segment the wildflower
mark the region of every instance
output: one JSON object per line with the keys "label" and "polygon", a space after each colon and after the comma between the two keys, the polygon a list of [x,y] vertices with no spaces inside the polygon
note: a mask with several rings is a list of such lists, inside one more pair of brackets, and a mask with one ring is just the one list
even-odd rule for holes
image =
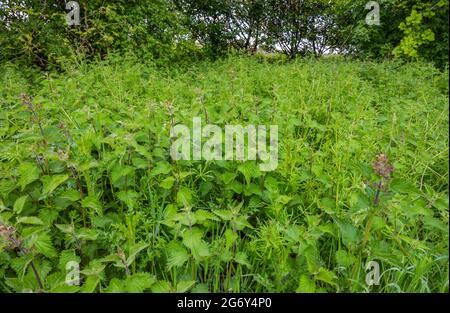
{"label": "wildflower", "polygon": [[16,230],[13,226],[7,226],[3,224],[0,224],[0,237],[4,237],[3,238],[8,244],[8,248],[12,250],[19,249],[23,248],[22,247],[22,240],[21,240],[15,236]]}
{"label": "wildflower", "polygon": [[373,164],[373,168],[374,170],[377,174],[385,179],[389,179],[394,169],[392,165],[390,164],[388,159],[386,155],[384,154],[379,154],[376,159],[376,160]]}

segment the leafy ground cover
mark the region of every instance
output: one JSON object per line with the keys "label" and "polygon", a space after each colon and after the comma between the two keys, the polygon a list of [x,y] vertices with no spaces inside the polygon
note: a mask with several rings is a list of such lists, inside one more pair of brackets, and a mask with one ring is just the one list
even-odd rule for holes
{"label": "leafy ground cover", "polygon": [[[448,75],[426,64],[372,63],[333,59],[303,60],[287,63],[268,62],[254,58],[233,57],[213,63],[203,63],[184,70],[164,70],[132,60],[82,64],[64,74],[41,74],[31,82],[20,69],[10,66],[2,67],[0,101],[0,292],[40,291],[47,292],[220,292],[448,292]],[[170,127],[177,123],[191,125],[194,115],[219,126],[230,124],[279,125],[279,161],[277,170],[261,173],[255,161],[173,161],[170,157]],[[379,262],[381,275],[379,285],[368,286],[366,265],[372,261]],[[81,272],[79,283],[67,284],[67,275],[72,273],[77,263]]]}

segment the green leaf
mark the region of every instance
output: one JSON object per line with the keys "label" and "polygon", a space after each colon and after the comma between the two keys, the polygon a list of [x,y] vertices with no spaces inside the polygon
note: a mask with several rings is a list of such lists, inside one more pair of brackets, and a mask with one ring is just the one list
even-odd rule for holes
{"label": "green leaf", "polygon": [[355,260],[356,260],[354,256],[349,254],[348,253],[347,251],[343,250],[339,250],[337,251],[336,252],[336,261],[339,266],[346,267],[346,268],[349,267],[354,264]]}
{"label": "green leaf", "polygon": [[249,268],[251,268],[251,266],[248,260],[247,254],[244,252],[237,252],[236,255],[234,259],[237,263],[245,266]]}
{"label": "green leaf", "polygon": [[316,279],[322,281],[331,285],[336,285],[335,281],[337,278],[335,274],[327,269],[323,268],[320,268],[318,273],[315,276]]}
{"label": "green leaf", "polygon": [[334,218],[335,223],[338,225],[342,239],[342,241],[347,247],[353,244],[355,244],[361,241],[362,240],[362,236],[361,232],[350,223],[345,221],[338,218]]}
{"label": "green leaf", "polygon": [[49,258],[54,258],[57,254],[56,250],[53,245],[51,239],[50,235],[46,233],[41,233],[36,236],[36,237],[32,238],[32,244],[34,245],[38,252],[42,253],[44,255]]}
{"label": "green leaf", "polygon": [[415,194],[421,193],[420,192],[420,190],[412,184],[403,179],[393,179],[390,184],[390,188],[394,191],[398,193]]}
{"label": "green leaf", "polygon": [[189,259],[189,255],[185,248],[178,242],[176,241],[171,241],[167,246],[168,259],[167,260],[167,266],[169,270],[173,268],[174,267],[180,267],[186,263]]}
{"label": "green leaf", "polygon": [[25,203],[28,197],[28,195],[26,195],[21,197],[16,200],[13,207],[13,211],[17,214],[20,214],[22,211]]}
{"label": "green leaf", "polygon": [[176,290],[177,293],[185,293],[195,285],[196,281],[181,281],[177,283]]}
{"label": "green leaf", "polygon": [[129,254],[126,262],[129,267],[134,261],[139,252],[140,252],[149,246],[148,244],[142,243],[134,243],[129,249]]}
{"label": "green leaf", "polygon": [[219,216],[222,220],[227,221],[231,220],[233,217],[233,213],[229,210],[214,210],[213,213]]}
{"label": "green leaf", "polygon": [[256,164],[255,162],[245,162],[245,163],[238,166],[238,171],[242,173],[244,176],[247,184],[250,184],[251,180],[251,178],[255,177],[255,178],[260,176],[261,174],[259,168]]}
{"label": "green leaf", "polygon": [[218,221],[220,220],[217,216],[210,212],[200,209],[196,211],[195,211],[194,215],[197,222],[201,224],[209,220]]}
{"label": "green leaf", "polygon": [[165,189],[171,189],[175,181],[175,177],[171,176],[170,176],[166,178],[162,181],[161,180],[160,186]]}
{"label": "green leaf", "polygon": [[119,199],[120,200],[125,203],[125,204],[129,209],[133,209],[135,206],[139,196],[139,194],[133,190],[123,190],[119,192],[118,191],[117,196]]}
{"label": "green leaf", "polygon": [[152,176],[161,175],[161,174],[165,175],[170,173],[171,169],[170,163],[169,163],[166,161],[161,161],[157,162],[155,167],[152,169],[151,174]]}
{"label": "green leaf", "polygon": [[22,191],[24,190],[27,185],[33,182],[38,179],[39,179],[39,174],[40,172],[38,168],[35,164],[26,162],[22,163],[19,167],[19,178],[18,183],[21,187]]}
{"label": "green leaf", "polygon": [[98,276],[89,276],[85,281],[85,282],[82,287],[82,292],[87,293],[91,293],[95,291],[100,281],[100,277]]}
{"label": "green leaf", "polygon": [[110,293],[120,293],[124,292],[125,288],[123,282],[117,278],[113,277],[115,278],[112,278],[108,286],[105,290],[105,292]]}
{"label": "green leaf", "polygon": [[177,194],[177,202],[179,206],[190,206],[192,203],[193,194],[192,190],[188,188],[183,186],[184,187],[181,187]]}
{"label": "green leaf", "polygon": [[300,278],[298,287],[296,290],[297,293],[314,293],[316,290],[316,286],[314,281],[310,279],[307,275],[302,275]]}
{"label": "green leaf", "polygon": [[158,281],[151,287],[151,291],[155,293],[164,293],[173,292],[172,287],[169,282],[165,281]]}
{"label": "green leaf", "polygon": [[31,216],[29,217],[22,217],[17,219],[17,223],[27,224],[38,225],[42,225],[45,223],[42,220],[37,217]]}
{"label": "green leaf", "polygon": [[57,175],[49,176],[44,176],[41,180],[43,183],[43,194],[48,195],[52,193],[59,185],[66,181],[69,177],[67,174],[61,174]]}
{"label": "green leaf", "polygon": [[155,282],[156,280],[154,276],[148,273],[136,273],[127,277],[125,283],[126,291],[132,293],[141,293],[145,291],[146,290],[150,289]]}
{"label": "green leaf", "polygon": [[202,240],[203,233],[200,229],[196,228],[192,228],[192,230],[185,230],[182,236],[183,238],[183,244],[189,249],[196,260],[200,260],[210,255],[208,244]]}
{"label": "green leaf", "polygon": [[103,213],[102,212],[102,206],[100,202],[96,196],[92,195],[89,196],[84,198],[81,203],[83,208],[89,208],[93,209],[99,214]]}

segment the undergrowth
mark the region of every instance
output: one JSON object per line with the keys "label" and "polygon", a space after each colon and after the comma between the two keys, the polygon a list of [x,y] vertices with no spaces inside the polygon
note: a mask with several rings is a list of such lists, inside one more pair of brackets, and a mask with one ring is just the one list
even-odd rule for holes
{"label": "undergrowth", "polygon": [[[18,68],[6,65],[1,69],[0,107],[0,292],[143,292],[448,292],[448,76],[425,64],[369,63],[331,59],[270,63],[252,58],[234,57],[227,60],[200,64],[184,70],[164,70],[132,61],[80,64],[66,73],[35,74],[34,83]],[[173,161],[170,157],[170,127],[177,123],[190,125],[194,115],[222,127],[226,124],[279,125],[279,165],[274,172],[261,172],[255,161]],[[371,261],[379,262],[381,275],[379,285],[368,286],[366,264]],[[68,266],[76,262],[81,272],[79,284],[67,284]]]}

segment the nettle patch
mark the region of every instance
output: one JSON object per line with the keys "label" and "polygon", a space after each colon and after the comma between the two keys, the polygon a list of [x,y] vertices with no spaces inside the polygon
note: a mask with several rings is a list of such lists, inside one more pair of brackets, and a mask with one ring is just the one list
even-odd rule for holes
{"label": "nettle patch", "polygon": [[[81,66],[78,70],[61,76],[49,75],[30,86],[17,69],[5,69],[0,90],[0,291],[7,292],[344,292],[415,292],[448,291],[448,91],[442,91],[442,75],[427,65],[367,64],[334,60],[302,61],[279,65],[262,63],[246,58],[235,58],[177,73],[162,73],[135,63]],[[203,121],[225,129],[225,125],[277,125],[279,133],[278,165],[273,171],[261,171],[259,160],[174,160],[170,155],[172,125],[189,123],[196,116],[202,116]]]}

